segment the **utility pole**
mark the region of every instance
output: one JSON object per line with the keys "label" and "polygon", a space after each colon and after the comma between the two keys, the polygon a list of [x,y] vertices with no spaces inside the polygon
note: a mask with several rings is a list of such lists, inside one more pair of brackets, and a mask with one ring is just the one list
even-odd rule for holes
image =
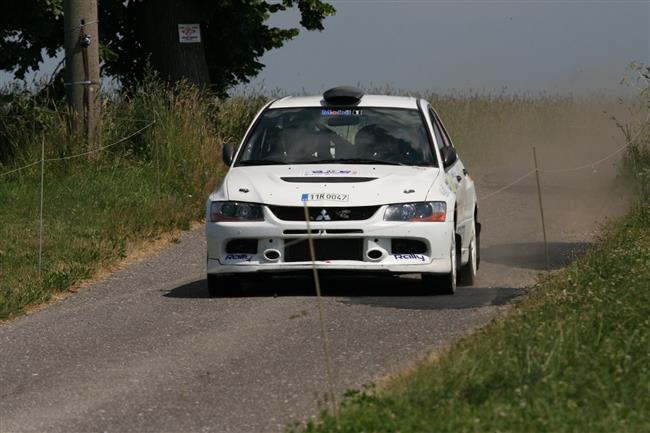
{"label": "utility pole", "polygon": [[98,95],[100,74],[99,69],[99,45],[97,0],[64,0],[64,21],[65,35],[64,39],[65,59],[65,80],[67,101],[73,112],[72,127],[75,132],[82,132],[86,136],[88,148],[92,148],[96,138],[96,124],[99,113],[99,104]]}

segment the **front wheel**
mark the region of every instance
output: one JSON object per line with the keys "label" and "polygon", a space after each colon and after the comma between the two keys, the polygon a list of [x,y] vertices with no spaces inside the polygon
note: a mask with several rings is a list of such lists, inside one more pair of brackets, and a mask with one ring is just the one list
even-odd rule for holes
{"label": "front wheel", "polygon": [[459,275],[460,283],[464,285],[472,285],[474,284],[477,271],[477,241],[475,234],[473,238],[470,242],[468,254],[469,258],[467,263],[461,268]]}
{"label": "front wheel", "polygon": [[451,271],[446,274],[435,274],[423,273],[421,277],[423,285],[427,291],[435,295],[451,295],[455,293],[457,276],[456,269],[456,254],[455,237],[453,234],[452,237],[449,255],[450,255],[451,267]]}

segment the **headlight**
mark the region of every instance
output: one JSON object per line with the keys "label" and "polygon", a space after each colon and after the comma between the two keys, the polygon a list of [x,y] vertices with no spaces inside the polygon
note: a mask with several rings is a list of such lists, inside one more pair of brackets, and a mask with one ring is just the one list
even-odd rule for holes
{"label": "headlight", "polygon": [[384,221],[411,221],[415,222],[422,221],[433,221],[444,222],[446,219],[446,202],[435,201],[437,202],[425,202],[407,203],[390,205],[387,209],[384,216]]}
{"label": "headlight", "polygon": [[216,201],[211,203],[210,210],[210,221],[214,222],[225,221],[264,221],[262,207],[257,204],[237,202],[224,202]]}

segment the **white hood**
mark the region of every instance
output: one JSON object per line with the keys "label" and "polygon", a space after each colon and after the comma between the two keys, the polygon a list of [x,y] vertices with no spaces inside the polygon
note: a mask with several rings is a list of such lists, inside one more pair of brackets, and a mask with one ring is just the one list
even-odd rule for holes
{"label": "white hood", "polygon": [[431,188],[439,174],[439,168],[413,166],[327,164],[323,165],[295,165],[236,167],[231,169],[224,180],[223,186],[226,200],[252,202],[283,206],[302,206],[304,200],[317,201],[319,205],[363,206],[405,202],[426,201]]}

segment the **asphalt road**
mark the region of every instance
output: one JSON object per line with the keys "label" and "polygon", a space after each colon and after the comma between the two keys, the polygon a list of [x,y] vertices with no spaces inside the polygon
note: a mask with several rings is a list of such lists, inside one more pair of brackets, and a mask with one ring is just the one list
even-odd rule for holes
{"label": "asphalt road", "polygon": [[[201,229],[183,234],[180,242],[141,262],[132,265],[70,297],[43,310],[0,326],[0,432],[275,432],[318,413],[325,403],[326,374],[315,299],[309,279],[275,279],[270,286],[249,285],[240,297],[211,299],[206,297],[204,273],[204,239]],[[459,288],[456,296],[423,296],[417,279],[401,278],[325,279],[324,311],[337,393],[377,380],[440,347],[444,347],[504,312],[515,297],[524,293],[545,266],[534,176],[528,178],[510,189],[481,202],[480,215],[483,222],[482,261],[476,286]],[[551,266],[555,269],[585,251],[602,217],[624,212],[621,196],[610,190],[612,175],[588,171],[543,177]],[[499,189],[529,169],[486,169],[473,173],[481,196]]]}

